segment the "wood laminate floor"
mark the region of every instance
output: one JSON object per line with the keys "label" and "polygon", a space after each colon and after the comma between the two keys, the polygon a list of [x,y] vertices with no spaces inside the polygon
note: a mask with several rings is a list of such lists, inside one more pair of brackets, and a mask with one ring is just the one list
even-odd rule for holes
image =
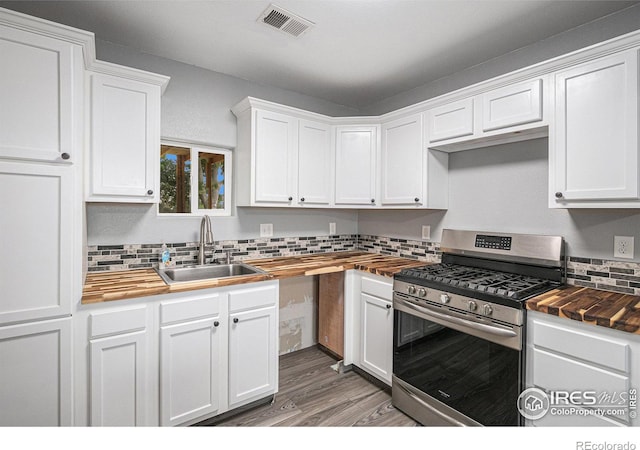
{"label": "wood laminate floor", "polygon": [[416,422],[392,406],[390,393],[367,380],[355,372],[338,373],[330,367],[335,361],[315,346],[307,349],[280,356],[279,390],[274,403],[263,405],[229,418],[215,425],[220,426],[417,426]]}

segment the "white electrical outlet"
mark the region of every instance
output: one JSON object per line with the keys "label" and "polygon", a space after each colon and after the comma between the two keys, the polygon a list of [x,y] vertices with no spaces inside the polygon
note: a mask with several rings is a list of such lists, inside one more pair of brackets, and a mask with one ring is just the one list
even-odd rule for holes
{"label": "white electrical outlet", "polygon": [[273,235],[273,224],[260,224],[260,237],[272,237]]}
{"label": "white electrical outlet", "polygon": [[429,240],[430,238],[430,226],[426,225],[423,225],[422,228],[422,239],[425,240]]}
{"label": "white electrical outlet", "polygon": [[334,222],[330,222],[329,225],[329,235],[336,235],[336,223]]}
{"label": "white electrical outlet", "polygon": [[634,236],[614,236],[614,257],[621,258],[633,259],[634,255]]}

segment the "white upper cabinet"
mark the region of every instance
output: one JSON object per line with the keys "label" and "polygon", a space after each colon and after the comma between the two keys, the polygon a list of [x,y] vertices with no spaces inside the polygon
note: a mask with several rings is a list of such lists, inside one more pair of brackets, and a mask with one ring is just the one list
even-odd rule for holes
{"label": "white upper cabinet", "polygon": [[79,46],[63,40],[11,27],[2,23],[4,12],[0,10],[0,53],[2,60],[0,74],[0,157],[36,160],[51,162],[72,162],[76,157],[76,134],[81,133],[76,119],[82,109],[82,52]]}
{"label": "white upper cabinet", "polygon": [[473,119],[474,109],[474,99],[468,98],[431,109],[427,112],[428,136],[429,142],[435,142],[455,138],[472,135],[474,131],[474,123]]}
{"label": "white upper cabinet", "polygon": [[379,138],[380,126],[336,126],[335,163],[335,205],[343,205],[362,206],[367,205],[376,206],[376,194]]}
{"label": "white upper cabinet", "polygon": [[302,205],[306,204],[315,205],[329,205],[331,201],[331,188],[333,177],[333,162],[331,144],[331,127],[327,124],[300,119],[298,131],[298,166],[297,179],[298,187],[297,191],[298,197],[297,201]]}
{"label": "white upper cabinet", "polygon": [[543,113],[542,94],[542,79],[536,79],[527,82],[511,85],[484,93],[481,97],[482,109],[482,128],[484,132],[514,126],[542,120]]}
{"label": "white upper cabinet", "polygon": [[127,76],[128,69],[116,66],[123,76],[101,73],[90,73],[90,149],[87,197],[87,201],[153,203],[158,202],[159,179],[160,110],[161,85],[167,82],[168,78],[138,71],[132,72],[135,78],[148,78],[149,82]]}
{"label": "white upper cabinet", "polygon": [[267,111],[256,110],[254,162],[255,183],[253,196],[255,204],[274,204],[282,206],[290,205],[297,196],[296,187],[297,153],[297,119],[286,115]]}
{"label": "white upper cabinet", "polygon": [[382,125],[381,176],[381,201],[382,205],[413,204],[420,206],[425,202],[424,194],[424,178],[426,174],[426,149],[423,145],[423,133],[422,114],[415,114],[406,118],[399,119]]}
{"label": "white upper cabinet", "polygon": [[429,147],[449,152],[465,150],[547,136],[548,132],[545,114],[544,96],[548,75],[491,89],[468,98],[455,101],[427,110],[426,117],[426,131]]}
{"label": "white upper cabinet", "polygon": [[638,177],[638,50],[634,49],[598,59],[555,73],[556,100],[553,138],[550,142],[550,207],[618,207],[639,206]]}

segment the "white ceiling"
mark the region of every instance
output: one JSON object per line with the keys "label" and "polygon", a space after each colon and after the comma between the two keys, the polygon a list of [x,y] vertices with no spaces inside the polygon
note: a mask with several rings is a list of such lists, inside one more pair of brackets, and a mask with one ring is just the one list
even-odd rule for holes
{"label": "white ceiling", "polygon": [[94,32],[97,38],[137,49],[143,52],[172,59],[260,83],[288,89],[356,108],[360,108],[522,47],[630,6],[637,2],[607,1],[505,1],[455,0],[442,1],[420,0],[274,0],[273,3],[314,22],[315,26],[297,39],[257,22],[257,18],[272,2],[268,0],[216,0],[212,1],[40,1],[0,2],[1,6]]}

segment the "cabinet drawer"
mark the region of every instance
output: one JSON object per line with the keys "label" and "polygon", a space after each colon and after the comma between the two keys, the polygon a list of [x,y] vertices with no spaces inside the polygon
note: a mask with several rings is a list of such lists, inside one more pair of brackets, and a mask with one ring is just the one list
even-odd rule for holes
{"label": "cabinet drawer", "polygon": [[392,283],[388,283],[370,278],[364,276],[361,281],[361,291],[365,293],[385,299],[391,301],[392,299]]}
{"label": "cabinet drawer", "polygon": [[278,289],[274,286],[269,286],[267,287],[261,287],[237,290],[229,293],[229,313],[264,307],[275,306],[278,300]]}
{"label": "cabinet drawer", "polygon": [[569,329],[544,323],[534,320],[532,329],[534,345],[587,361],[591,362],[623,372],[629,372],[629,345],[623,342],[589,333],[584,333]]}
{"label": "cabinet drawer", "polygon": [[621,375],[558,355],[553,354],[536,348],[533,351],[533,384],[544,389],[573,391],[577,390],[603,392],[628,392],[629,386],[629,376]]}
{"label": "cabinet drawer", "polygon": [[147,306],[140,306],[138,307],[106,312],[94,313],[90,314],[90,334],[89,338],[92,339],[104,336],[143,330],[146,328],[147,318]]}
{"label": "cabinet drawer", "polygon": [[487,131],[519,125],[542,120],[542,79],[535,80],[508,86],[488,92],[482,95],[483,115],[483,131]]}
{"label": "cabinet drawer", "polygon": [[219,315],[220,311],[220,296],[217,294],[204,296],[194,297],[189,299],[166,302],[161,303],[160,308],[160,317],[161,325],[206,317]]}

